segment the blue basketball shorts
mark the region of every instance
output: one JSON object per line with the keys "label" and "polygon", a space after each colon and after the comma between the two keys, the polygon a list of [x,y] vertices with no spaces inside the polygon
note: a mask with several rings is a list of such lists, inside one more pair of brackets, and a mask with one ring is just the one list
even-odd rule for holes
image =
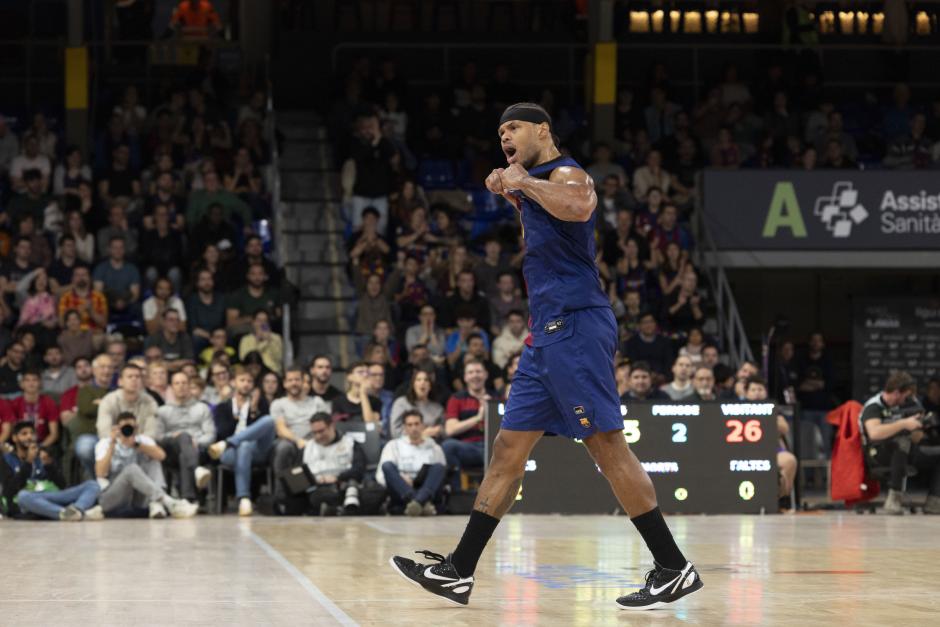
{"label": "blue basketball shorts", "polygon": [[525,347],[515,374],[501,425],[502,429],[517,431],[542,431],[571,438],[583,439],[595,433],[624,429],[616,385],[614,359],[618,344],[618,330],[615,318],[610,308],[596,307],[569,312],[546,326],[546,332],[535,338],[533,345]]}

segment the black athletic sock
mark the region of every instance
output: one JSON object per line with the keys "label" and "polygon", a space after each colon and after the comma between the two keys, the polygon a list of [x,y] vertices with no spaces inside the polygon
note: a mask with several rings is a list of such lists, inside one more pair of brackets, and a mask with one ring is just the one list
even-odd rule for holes
{"label": "black athletic sock", "polygon": [[631,521],[644,539],[655,560],[659,565],[672,570],[680,570],[685,567],[687,561],[675,542],[658,506],[650,511],[631,519]]}
{"label": "black athletic sock", "polygon": [[457,547],[452,554],[451,561],[457,572],[462,577],[468,577],[473,575],[478,562],[487,543],[498,525],[500,520],[477,510],[472,510],[467,526]]}

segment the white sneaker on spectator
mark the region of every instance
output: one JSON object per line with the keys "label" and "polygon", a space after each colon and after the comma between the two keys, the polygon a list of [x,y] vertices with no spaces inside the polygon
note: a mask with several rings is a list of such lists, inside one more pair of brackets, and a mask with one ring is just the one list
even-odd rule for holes
{"label": "white sneaker on spectator", "polygon": [[253,506],[251,500],[248,498],[241,498],[239,501],[238,515],[244,517],[248,517],[252,516],[253,512]]}
{"label": "white sneaker on spectator", "polygon": [[224,441],[220,441],[212,444],[208,447],[208,453],[210,457],[215,460],[219,460],[224,453],[227,447],[227,443]]}
{"label": "white sneaker on spectator", "polygon": [[411,500],[406,506],[404,512],[408,516],[415,517],[422,515],[422,505],[415,500]]}
{"label": "white sneaker on spectator", "polygon": [[73,505],[69,505],[59,512],[59,521],[77,522],[82,520],[83,516],[83,512]]}
{"label": "white sneaker on spectator", "polygon": [[203,466],[197,466],[194,471],[196,486],[198,490],[205,490],[211,479],[211,471],[207,468]]}
{"label": "white sneaker on spectator", "polygon": [[84,519],[91,521],[99,521],[104,519],[105,517],[103,510],[100,505],[96,505],[89,509],[84,512]]}
{"label": "white sneaker on spectator", "polygon": [[433,516],[437,514],[437,511],[432,501],[427,501],[423,506],[421,514],[423,516]]}
{"label": "white sneaker on spectator", "polygon": [[172,517],[177,519],[190,518],[196,515],[198,510],[198,504],[190,502],[184,499],[170,499],[167,509]]}
{"label": "white sneaker on spectator", "polygon": [[167,511],[163,504],[158,501],[154,501],[149,504],[149,518],[154,519],[162,519],[167,517]]}

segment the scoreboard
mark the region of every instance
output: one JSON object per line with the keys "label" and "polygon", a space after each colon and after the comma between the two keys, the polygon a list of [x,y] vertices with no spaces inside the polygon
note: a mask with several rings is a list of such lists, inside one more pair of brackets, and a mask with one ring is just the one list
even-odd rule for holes
{"label": "scoreboard", "polygon": [[[778,500],[778,476],[776,458],[778,435],[776,417],[780,413],[773,403],[714,402],[710,403],[629,404],[621,407],[625,439],[652,479],[661,511],[668,513],[776,513]],[[530,454],[522,487],[512,511],[518,513],[613,513],[621,507],[582,442],[562,437],[543,437]],[[487,412],[487,461],[502,415],[503,403],[490,402]]]}

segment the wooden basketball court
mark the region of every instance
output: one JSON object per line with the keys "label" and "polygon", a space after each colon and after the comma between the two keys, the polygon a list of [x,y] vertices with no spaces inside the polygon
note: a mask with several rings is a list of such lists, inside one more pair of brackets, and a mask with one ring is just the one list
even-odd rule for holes
{"label": "wooden basketball court", "polygon": [[202,517],[183,521],[114,520],[76,523],[0,522],[5,578],[0,590],[1,625],[453,625],[770,625],[937,625],[940,621],[935,572],[940,556],[939,518],[920,515],[897,518],[846,513],[818,515],[673,517],[667,519],[680,544],[697,565],[706,587],[673,609],[638,614],[616,610],[613,599],[640,586],[649,564],[648,553],[625,516],[509,516],[499,528],[477,571],[477,583],[469,608],[456,608],[434,598],[400,578],[386,563],[390,555],[422,549],[445,553],[452,549],[466,519],[454,516],[415,519],[380,517],[343,519]]}

